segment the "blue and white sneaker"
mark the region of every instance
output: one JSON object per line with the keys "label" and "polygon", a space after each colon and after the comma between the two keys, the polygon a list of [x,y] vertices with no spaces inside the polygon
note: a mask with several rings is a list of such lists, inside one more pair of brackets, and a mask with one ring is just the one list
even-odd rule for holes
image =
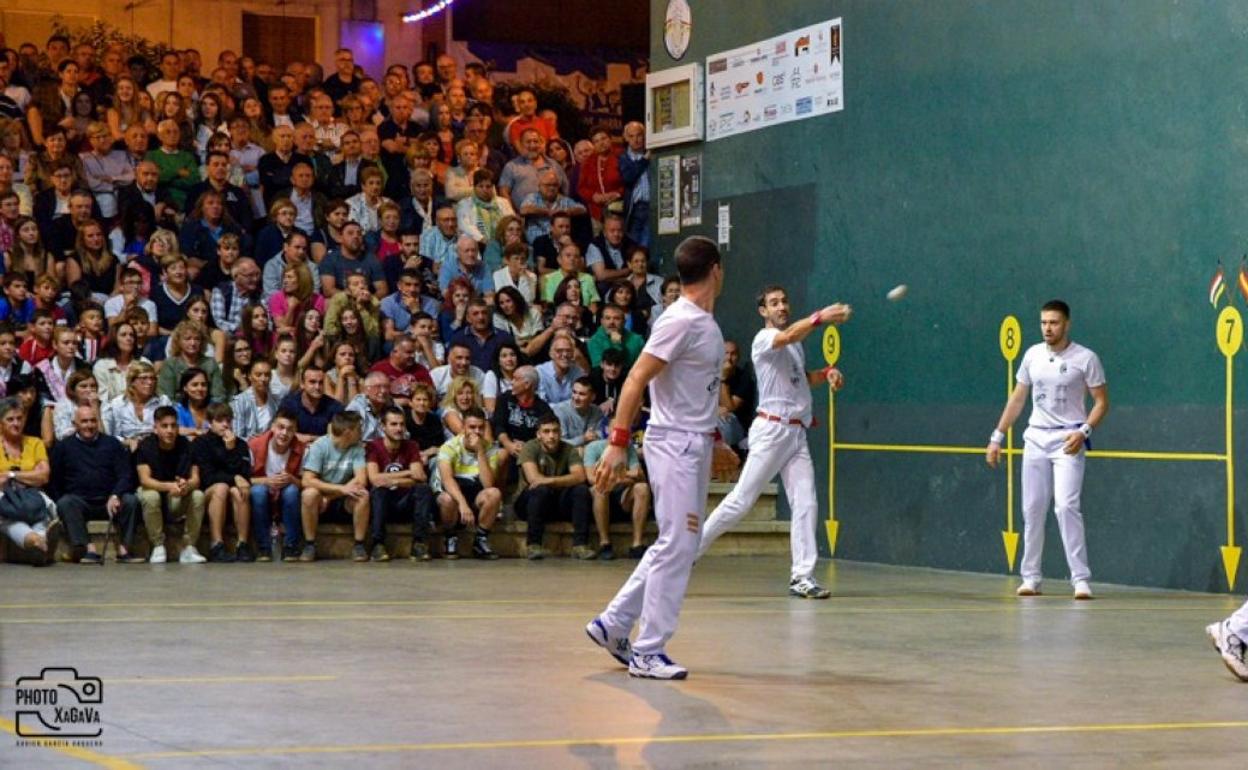
{"label": "blue and white sneaker", "polygon": [[1229,630],[1227,621],[1222,621],[1206,626],[1206,632],[1228,669],[1238,678],[1242,681],[1248,682],[1248,645]]}
{"label": "blue and white sneaker", "polygon": [[623,665],[629,666],[632,655],[630,640],[627,636],[618,637],[612,636],[600,619],[596,617],[586,625],[585,630],[590,639],[605,650],[616,660]]}
{"label": "blue and white sneaker", "polygon": [[648,655],[633,653],[629,665],[629,672],[632,677],[666,680],[682,680],[687,678],[688,670],[672,661],[669,657],[662,653]]}

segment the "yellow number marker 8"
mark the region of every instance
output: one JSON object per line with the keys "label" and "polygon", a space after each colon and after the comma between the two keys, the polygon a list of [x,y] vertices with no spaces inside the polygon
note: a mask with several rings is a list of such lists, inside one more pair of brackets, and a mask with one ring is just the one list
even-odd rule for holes
{"label": "yellow number marker 8", "polygon": [[1021,328],[1016,316],[1010,315],[1003,319],[999,332],[999,340],[1001,352],[1004,358],[1011,362],[1016,359],[1021,349],[1022,342],[1021,337]]}

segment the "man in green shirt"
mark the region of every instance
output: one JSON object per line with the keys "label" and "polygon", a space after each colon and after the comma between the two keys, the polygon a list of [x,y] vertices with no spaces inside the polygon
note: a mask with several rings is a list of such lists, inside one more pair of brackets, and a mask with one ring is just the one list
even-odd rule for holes
{"label": "man in green shirt", "polygon": [[367,469],[365,452],[361,443],[362,421],[359,413],[342,411],[330,420],[329,433],[316,439],[308,448],[304,456],[301,504],[305,544],[298,560],[302,562],[316,561],[316,527],[322,515],[340,518],[349,513],[353,525],[354,539],[353,559],[358,562],[369,560],[365,542],[370,514],[370,499],[367,483]]}
{"label": "man in green shirt", "polygon": [[198,164],[194,155],[190,152],[180,149],[181,132],[177,123],[171,120],[162,120],[157,127],[157,136],[160,143],[159,147],[148,151],[145,160],[155,163],[159,171],[159,189],[168,191],[171,199],[179,211],[185,211],[187,193],[198,181]]}
{"label": "man in green shirt", "polygon": [[560,419],[549,411],[539,419],[537,437],[525,443],[519,455],[521,471],[521,492],[515,504],[517,515],[527,522],[527,557],[531,560],[543,559],[545,553],[542,544],[546,520],[570,517],[573,523],[573,557],[580,560],[597,559],[597,552],[588,546],[588,530],[592,503],[585,472],[576,448],[561,439]]}
{"label": "man in green shirt", "polygon": [[600,366],[603,352],[611,347],[624,351],[627,357],[626,370],[630,369],[640,355],[646,340],[640,335],[625,328],[626,317],[624,309],[617,305],[609,304],[602,309],[600,327],[588,340],[587,345],[591,364],[595,367]]}

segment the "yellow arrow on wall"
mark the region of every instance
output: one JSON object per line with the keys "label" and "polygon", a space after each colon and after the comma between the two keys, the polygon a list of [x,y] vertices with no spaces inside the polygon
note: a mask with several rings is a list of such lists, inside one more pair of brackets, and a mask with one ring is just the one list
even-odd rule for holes
{"label": "yellow arrow on wall", "polygon": [[[1005,460],[1007,468],[1007,528],[1002,533],[1004,547],[1009,571],[1014,571],[1019,538],[1019,534],[1014,528],[1014,470],[1013,429],[1011,425],[1006,432]],[[1013,362],[1021,350],[1021,328],[1017,317],[1010,315],[1004,318],[999,330],[999,340],[1001,352],[1007,363],[1007,385],[1006,396],[1008,400],[1013,391],[1014,385]]]}
{"label": "yellow arrow on wall", "polygon": [[1229,304],[1219,314],[1215,327],[1215,339],[1226,360],[1226,405],[1225,422],[1227,498],[1226,545],[1220,547],[1221,555],[1229,589],[1234,589],[1242,548],[1235,546],[1234,537],[1234,481],[1233,448],[1233,358],[1243,343],[1243,322],[1239,311]]}
{"label": "yellow arrow on wall", "polygon": [[[829,516],[825,524],[830,556],[835,555],[839,524],[835,517],[834,496],[835,461],[834,457],[835,443],[835,429],[834,408],[835,392],[829,384],[828,391],[828,506]],[[840,354],[840,343],[839,332],[835,326],[829,325],[823,334],[822,349],[827,366],[835,366]]]}

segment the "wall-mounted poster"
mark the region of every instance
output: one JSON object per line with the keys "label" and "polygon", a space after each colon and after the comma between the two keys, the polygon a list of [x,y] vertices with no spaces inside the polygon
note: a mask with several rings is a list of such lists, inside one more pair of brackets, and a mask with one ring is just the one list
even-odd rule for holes
{"label": "wall-mounted poster", "polygon": [[699,226],[702,222],[701,177],[701,154],[697,153],[681,157],[679,181],[680,197],[681,227]]}
{"label": "wall-mounted poster", "polygon": [[658,205],[657,232],[661,235],[679,234],[680,229],[680,215],[678,199],[679,155],[669,155],[658,158],[657,171]]}
{"label": "wall-mounted poster", "polygon": [[843,75],[842,20],[837,18],[729,51],[709,56],[706,63],[706,140],[711,141],[778,124],[843,110]]}

